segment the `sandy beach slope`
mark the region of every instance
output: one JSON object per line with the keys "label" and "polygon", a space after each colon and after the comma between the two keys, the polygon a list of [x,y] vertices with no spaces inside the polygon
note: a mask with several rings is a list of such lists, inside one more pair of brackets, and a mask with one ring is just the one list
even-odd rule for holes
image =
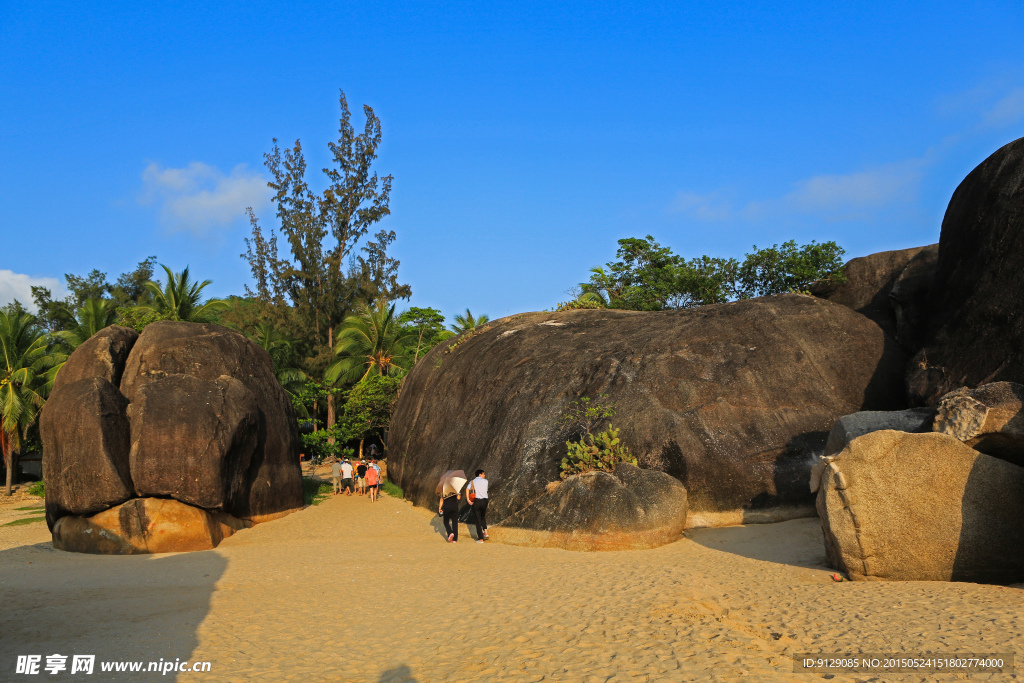
{"label": "sandy beach slope", "polygon": [[[0,587],[3,597],[3,629],[0,635],[0,680],[30,680],[13,674],[18,654],[95,654],[98,660],[180,660],[212,662],[210,673],[71,676],[44,676],[49,680],[314,681],[802,681],[823,679],[821,674],[793,674],[792,653],[878,652],[1014,653],[1024,667],[1024,593],[1020,588],[948,583],[835,583],[821,563],[824,555],[817,518],[775,524],[691,531],[680,541],[654,550],[590,553],[473,543],[465,526],[458,545],[445,544],[436,515],[387,496],[372,506],[367,499],[337,497],[288,517],[232,536],[214,551],[158,556],[108,557],[71,554],[52,550],[44,524],[0,528]],[[902,675],[842,674],[832,681],[967,680],[963,675]],[[1017,680],[1021,674],[980,674],[969,680]],[[14,514],[0,508],[0,524]]]}

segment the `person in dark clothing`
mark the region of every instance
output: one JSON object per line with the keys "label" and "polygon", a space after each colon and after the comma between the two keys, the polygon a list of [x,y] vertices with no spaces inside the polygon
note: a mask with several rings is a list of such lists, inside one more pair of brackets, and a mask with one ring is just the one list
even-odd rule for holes
{"label": "person in dark clothing", "polygon": [[357,478],[356,487],[359,495],[365,495],[366,491],[366,477],[367,465],[363,462],[361,460],[357,467]]}
{"label": "person in dark clothing", "polygon": [[443,515],[445,529],[448,534],[447,540],[451,543],[456,543],[458,539],[458,529],[459,501],[461,498],[461,494],[457,492],[443,493],[439,505],[439,514]]}
{"label": "person in dark clothing", "polygon": [[477,542],[483,542],[489,539],[486,521],[486,512],[489,498],[488,495],[488,483],[485,470],[477,470],[475,478],[470,482],[468,491],[472,491],[475,497],[472,503],[472,509],[475,519],[475,523],[477,531]]}

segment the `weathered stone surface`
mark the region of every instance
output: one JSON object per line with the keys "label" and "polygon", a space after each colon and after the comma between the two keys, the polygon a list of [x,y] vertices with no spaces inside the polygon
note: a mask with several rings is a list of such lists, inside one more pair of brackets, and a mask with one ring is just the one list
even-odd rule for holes
{"label": "weathered stone surface", "polygon": [[129,466],[129,425],[126,413],[127,401],[109,381],[98,376],[63,384],[53,390],[40,415],[40,432],[44,448],[43,475],[46,485],[45,503],[47,522],[51,529],[59,517],[70,514],[89,515],[126,501],[134,495]]}
{"label": "weathered stone surface", "polygon": [[918,408],[899,411],[863,411],[844,416],[837,421],[829,433],[826,444],[824,454],[831,455],[840,452],[852,440],[870,432],[885,430],[892,430],[915,433],[931,431],[932,421],[935,415],[935,408]]}
{"label": "weathered stone surface", "polygon": [[659,313],[599,310],[523,314],[500,320],[435,347],[408,375],[396,405],[389,434],[389,474],[419,506],[437,506],[433,490],[440,475],[448,469],[485,469],[492,483],[489,515],[496,523],[522,509],[543,494],[548,483],[555,480],[571,434],[560,426],[560,417],[573,399],[606,395],[617,405],[613,424],[644,467],[660,469],[684,482],[692,525],[731,523],[738,517],[813,503],[807,485],[811,463],[823,450],[828,432],[839,417],[863,409],[903,409],[901,374],[906,355],[875,323],[843,306],[808,296],[784,295],[756,300]]}
{"label": "weathered stone surface", "polygon": [[1008,583],[1024,581],[1024,526],[1020,522],[1024,513],[1024,468],[980,453],[949,436],[936,433],[913,434],[880,430],[855,439],[825,467],[816,503],[823,528],[827,557],[832,566],[847,573],[854,580],[947,580]]}
{"label": "weathered stone surface", "polygon": [[71,516],[60,517],[53,529],[53,544],[56,549],[78,552],[100,554],[138,554],[195,551],[213,549],[227,536],[252,525],[224,513],[214,513],[173,500],[152,498],[135,498],[127,502],[89,517]]}
{"label": "weathered stone surface", "polygon": [[70,356],[55,378],[53,391],[66,384],[96,377],[105,379],[115,387],[119,386],[124,367],[128,356],[139,335],[136,331],[130,328],[113,325],[101,330],[80,345]]}
{"label": "weathered stone surface", "polygon": [[974,389],[964,388],[943,396],[938,407],[933,430],[953,437],[981,452],[1024,466],[1024,385],[1008,382],[997,382],[982,385]]}
{"label": "weathered stone surface", "polygon": [[569,550],[616,550],[654,547],[677,540],[686,527],[687,513],[687,497],[685,488],[679,480],[660,471],[640,469],[630,464],[620,463],[613,473],[591,472],[567,478],[528,506],[488,529],[492,539],[509,544],[563,548]]}
{"label": "weathered stone surface", "polygon": [[212,382],[225,375],[240,381],[254,396],[260,412],[257,442],[251,457],[246,482],[247,492],[230,512],[239,517],[256,521],[266,521],[303,506],[297,425],[291,403],[275,377],[272,362],[267,352],[239,333],[216,325],[162,321],[147,326],[129,355],[120,389],[130,401],[135,401],[143,386],[168,375],[181,374]]}
{"label": "weathered stone surface", "polygon": [[1020,303],[1024,297],[1024,183],[1024,137],[999,149],[970,173],[954,192],[942,223],[937,268],[929,301],[929,331],[923,348],[908,369],[908,385],[913,403],[935,405],[942,396],[963,386],[973,387],[992,381],[1024,382],[1024,321]]}
{"label": "weathered stone surface", "polygon": [[135,400],[128,408],[131,425],[130,466],[137,496],[170,497],[191,505],[213,510],[230,511],[242,505],[248,492],[246,479],[251,457],[256,445],[260,416],[255,398],[242,383],[232,377],[222,376],[213,382],[175,373],[144,384],[135,392]]}
{"label": "weathered stone surface", "polygon": [[938,243],[923,248],[911,259],[892,286],[889,296],[895,319],[896,331],[895,336],[904,348],[913,353],[919,350],[923,344],[928,322],[928,299],[938,265]]}
{"label": "weathered stone surface", "polygon": [[852,259],[843,267],[847,281],[841,284],[825,283],[816,284],[811,290],[814,295],[848,307],[872,319],[887,333],[895,338],[897,330],[897,319],[890,300],[890,295],[895,284],[911,261],[929,247],[916,247],[908,249],[882,252]]}

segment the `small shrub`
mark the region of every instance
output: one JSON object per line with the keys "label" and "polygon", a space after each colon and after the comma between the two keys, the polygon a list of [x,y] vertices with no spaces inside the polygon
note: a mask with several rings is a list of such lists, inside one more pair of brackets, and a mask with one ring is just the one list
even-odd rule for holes
{"label": "small shrub", "polygon": [[317,505],[333,493],[333,483],[321,481],[310,477],[303,477],[303,492],[306,505]]}
{"label": "small shrub", "polygon": [[600,471],[611,472],[619,462],[626,462],[637,466],[637,460],[619,438],[619,430],[610,425],[605,431],[594,434],[587,433],[577,442],[567,441],[568,454],[561,462],[560,473],[562,479],[589,471]]}
{"label": "small shrub", "polygon": [[388,480],[384,480],[382,488],[383,492],[389,496],[401,499],[404,498],[404,492],[398,485]]}
{"label": "small shrub", "polygon": [[592,299],[577,299],[567,302],[562,302],[557,305],[556,311],[582,310],[587,309],[601,309],[606,307],[599,302]]}
{"label": "small shrub", "polygon": [[44,497],[45,493],[45,482],[41,480],[34,483],[28,487],[27,492],[31,495],[40,497]]}

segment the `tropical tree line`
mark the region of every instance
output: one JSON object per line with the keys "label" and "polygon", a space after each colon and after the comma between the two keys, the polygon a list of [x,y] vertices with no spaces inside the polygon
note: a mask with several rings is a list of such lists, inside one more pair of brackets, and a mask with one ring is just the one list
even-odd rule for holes
{"label": "tropical tree line", "polygon": [[34,315],[17,300],[0,312],[0,349],[7,360],[0,376],[0,430],[9,488],[19,449],[38,447],[37,415],[67,354],[109,324],[122,324],[140,331],[157,320],[211,322],[231,327],[250,337],[270,354],[278,378],[303,421],[306,450],[337,454],[347,445],[362,445],[367,438],[378,438],[387,426],[403,375],[439,342],[487,322],[487,315],[457,315],[450,326],[437,309],[412,307],[399,311],[396,303],[411,296],[411,287],[398,281],[399,261],[387,253],[397,234],[388,230],[370,231],[388,214],[392,175],[381,177],[372,169],[382,140],[381,123],[370,106],[364,106],[364,130],[355,131],[345,94],[340,92],[339,138],[327,144],[332,163],[323,170],[322,191],[313,190],[301,141],[282,148],[276,139],[265,157],[276,212],[272,221],[248,211],[252,230],[242,257],[249,263],[253,280],[242,296],[205,300],[202,293],[212,282],[195,280],[187,267],[178,272],[161,264],[162,278],[155,278],[158,258],[151,256],[110,282],[98,268],[83,276],[65,275],[69,296],[57,300],[50,289],[33,287]]}
{"label": "tropical tree line", "polygon": [[590,279],[573,290],[574,299],[559,305],[559,309],[602,307],[649,311],[686,308],[788,292],[803,292],[820,281],[843,282],[843,249],[832,241],[799,245],[794,240],[760,249],[755,246],[743,259],[703,256],[687,259],[661,245],[650,234],[644,238],[618,239],[617,260],[591,269]]}

